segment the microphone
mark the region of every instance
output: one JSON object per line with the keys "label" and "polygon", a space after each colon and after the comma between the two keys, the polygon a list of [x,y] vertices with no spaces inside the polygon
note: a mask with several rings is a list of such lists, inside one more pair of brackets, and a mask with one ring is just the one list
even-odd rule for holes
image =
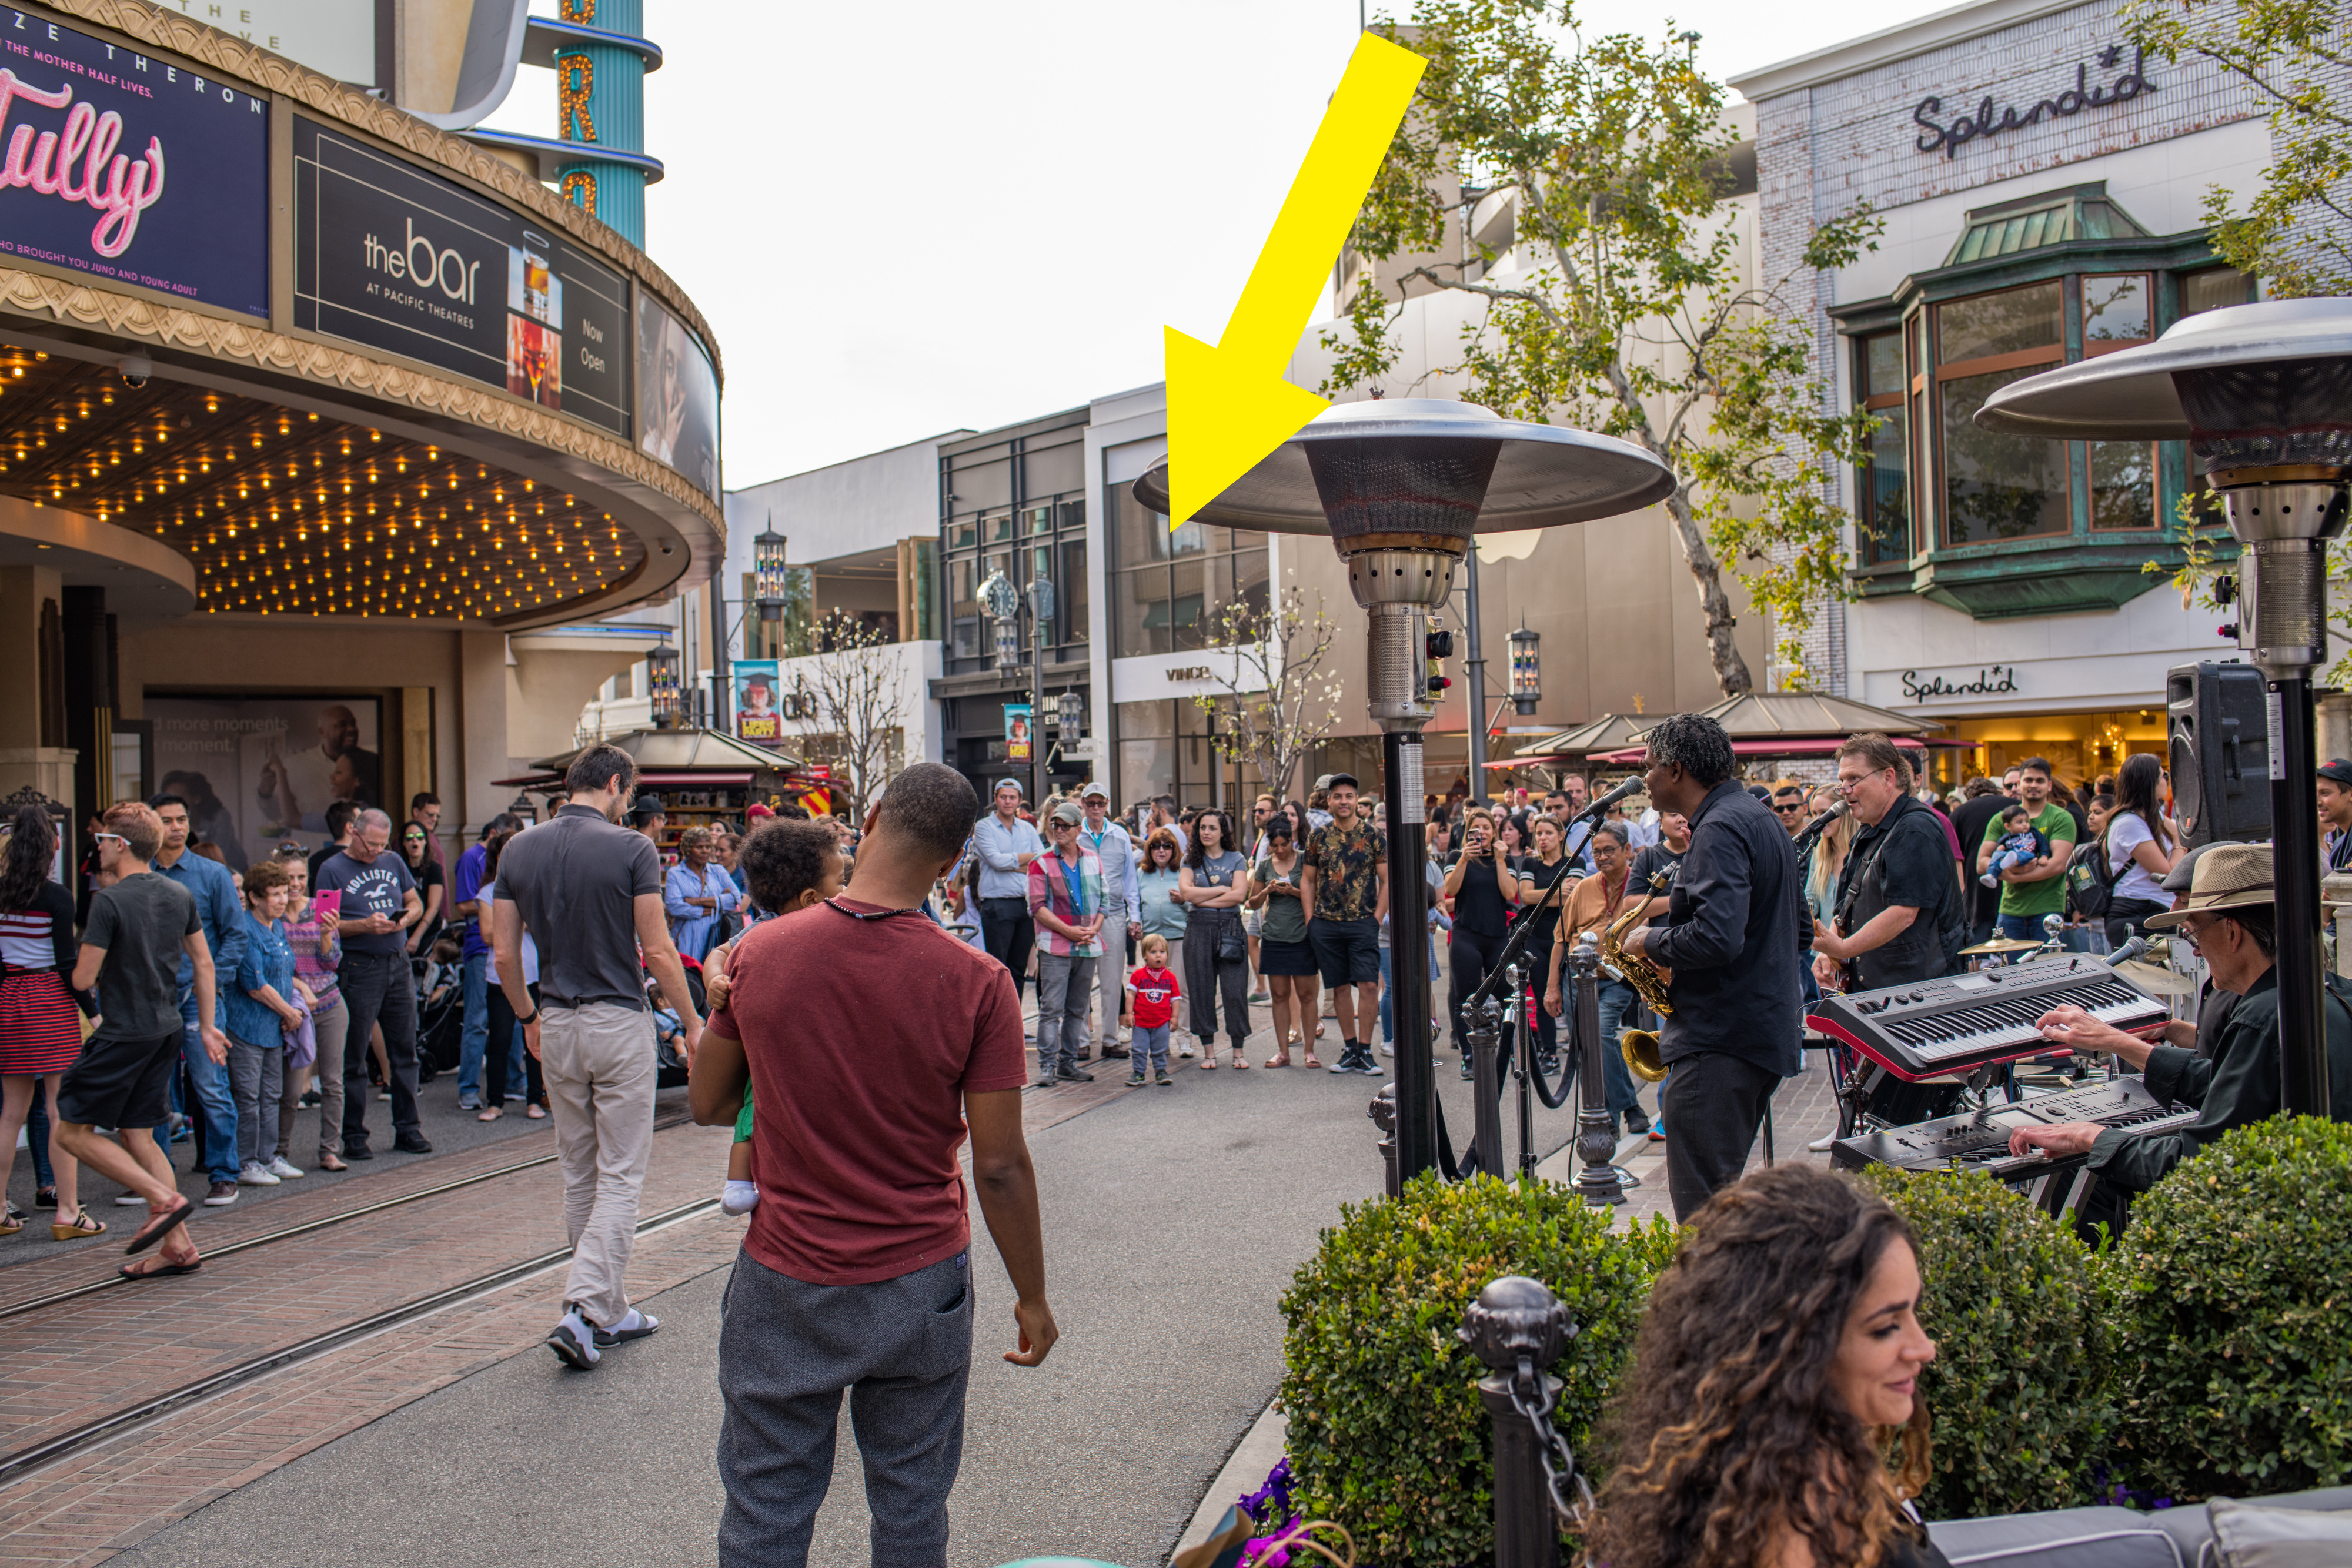
{"label": "microphone", "polygon": [[1636,775],[1629,778],[1606,793],[1593,800],[1572,821],[1596,820],[1604,813],[1608,808],[1641,791],[1643,783],[1640,775]]}
{"label": "microphone", "polygon": [[2148,950],[2149,945],[2148,939],[2143,935],[2136,935],[2123,946],[2107,956],[2105,961],[2111,967],[2139,957]]}

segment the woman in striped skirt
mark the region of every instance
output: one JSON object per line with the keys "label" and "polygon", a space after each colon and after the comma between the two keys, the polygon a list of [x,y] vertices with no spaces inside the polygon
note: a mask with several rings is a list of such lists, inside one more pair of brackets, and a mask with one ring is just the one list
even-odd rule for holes
{"label": "woman in striped skirt", "polygon": [[[80,1053],[82,1015],[68,987],[78,951],[72,896],[48,875],[58,845],[55,831],[43,809],[26,805],[13,817],[0,865],[0,1150],[8,1153],[12,1176],[16,1141],[37,1091],[45,1092],[54,1117],[59,1079]],[[53,1239],[100,1235],[108,1227],[83,1212],[78,1201],[78,1166],[61,1146],[53,1148],[58,1205],[51,1225]],[[26,1217],[5,1200],[5,1183],[0,1183],[0,1235],[16,1234]]]}

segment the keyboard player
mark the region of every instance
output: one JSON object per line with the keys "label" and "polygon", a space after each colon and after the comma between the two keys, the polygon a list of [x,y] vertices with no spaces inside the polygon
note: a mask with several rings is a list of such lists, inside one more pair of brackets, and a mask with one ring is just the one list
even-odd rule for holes
{"label": "keyboard player", "polygon": [[[2112,1053],[2145,1074],[2146,1088],[2158,1099],[2196,1107],[2203,1113],[2189,1126],[2144,1138],[2084,1122],[2022,1127],[2011,1134],[2011,1152],[2021,1155],[2037,1149],[2055,1156],[2088,1155],[2087,1166],[2102,1179],[2081,1219],[2104,1219],[2119,1231],[2130,1199],[2231,1128],[2264,1120],[2282,1109],[2272,852],[2268,844],[2214,844],[2197,860],[2189,895],[2175,911],[2148,918],[2149,929],[2176,928],[2204,957],[2216,989],[2237,994],[2235,1006],[2217,1017],[2209,1011],[2201,1028],[2214,1038],[2186,1040],[2187,1025],[2168,1025],[2164,1043],[2143,1040],[2092,1019],[2079,1008],[2063,1005],[2038,1020],[2044,1038],[2073,1050]],[[2352,1008],[2331,985],[2325,1010],[2332,1100],[2337,1120],[2352,1120]]]}

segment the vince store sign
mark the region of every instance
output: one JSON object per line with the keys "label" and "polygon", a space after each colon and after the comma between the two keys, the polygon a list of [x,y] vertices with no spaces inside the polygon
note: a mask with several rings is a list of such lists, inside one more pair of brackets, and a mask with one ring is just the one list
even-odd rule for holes
{"label": "vince store sign", "polygon": [[0,8],[0,254],[266,318],[268,314],[268,103],[262,99],[173,61],[101,40],[32,14]]}

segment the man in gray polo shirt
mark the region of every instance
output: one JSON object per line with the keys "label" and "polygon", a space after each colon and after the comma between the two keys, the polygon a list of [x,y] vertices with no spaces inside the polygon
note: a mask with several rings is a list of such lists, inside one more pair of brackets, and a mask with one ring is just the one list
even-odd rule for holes
{"label": "man in gray polo shirt", "polygon": [[[634,792],[636,768],[626,752],[600,743],[579,753],[566,773],[567,803],[547,822],[511,840],[501,855],[492,913],[492,944],[502,987],[542,1071],[558,1141],[566,1228],[574,1250],[565,1290],[565,1314],[546,1342],[561,1359],[578,1369],[593,1368],[606,1347],[652,1333],[658,1323],[630,1306],[624,1284],[651,1145],[656,1062],[642,975],[649,968],[679,1021],[690,1066],[701,1029],[664,912],[662,868],[651,840],[617,825]],[[541,954],[541,1003],[534,1002],[523,979],[521,939],[528,929]]]}

